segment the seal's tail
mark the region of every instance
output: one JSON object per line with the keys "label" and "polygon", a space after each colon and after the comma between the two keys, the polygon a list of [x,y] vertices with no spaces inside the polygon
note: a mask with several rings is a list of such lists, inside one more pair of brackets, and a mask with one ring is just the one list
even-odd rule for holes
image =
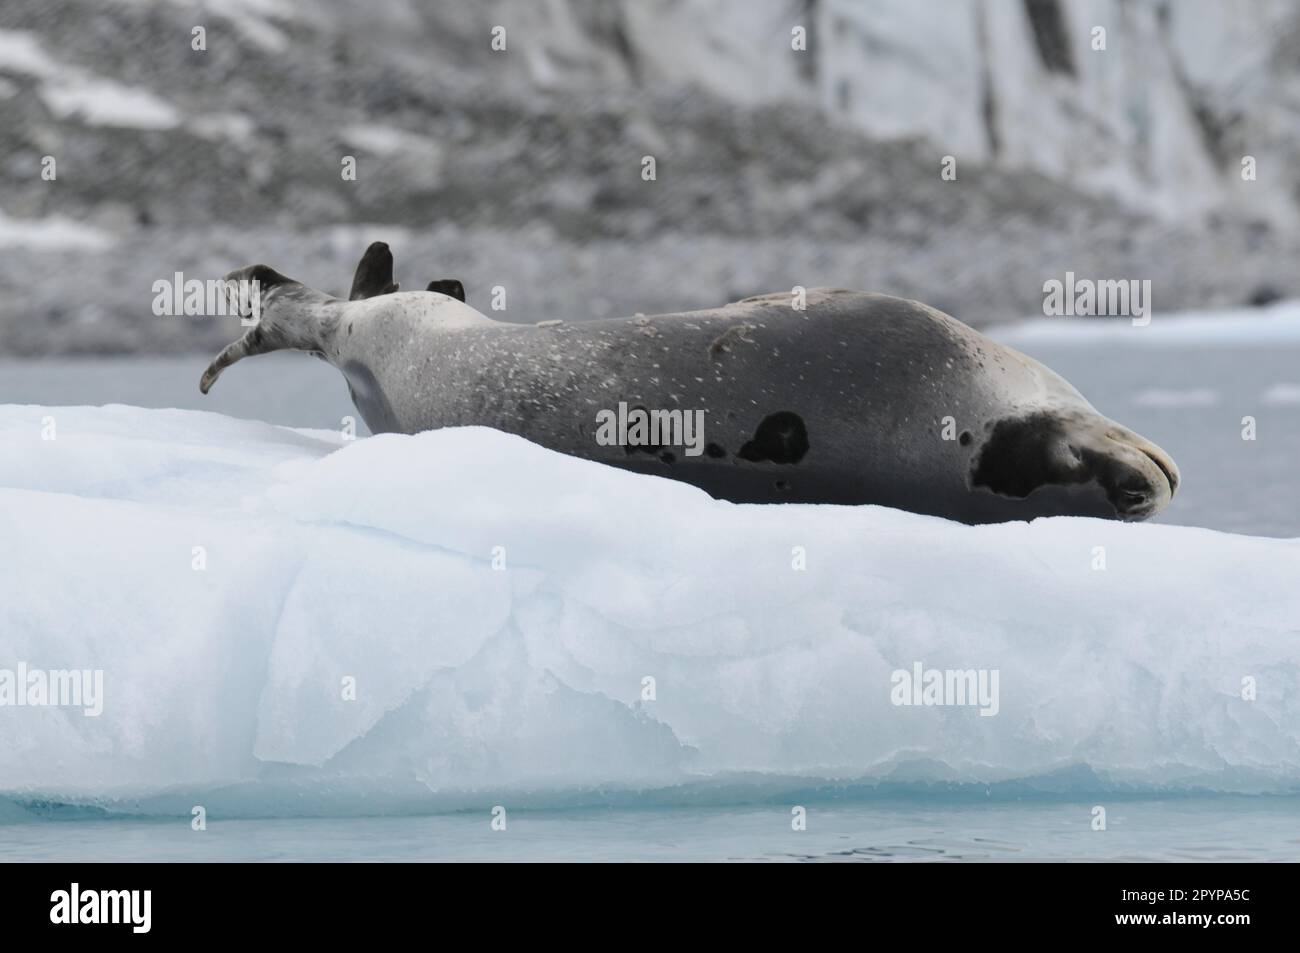
{"label": "seal's tail", "polygon": [[201,377],[199,390],[206,395],[225,369],[243,358],[283,349],[295,349],[321,353],[330,330],[329,323],[321,320],[318,311],[306,306],[330,299],[262,264],[231,271],[225,278],[228,301],[233,311],[252,326],[241,338],[224,348],[210,364]]}

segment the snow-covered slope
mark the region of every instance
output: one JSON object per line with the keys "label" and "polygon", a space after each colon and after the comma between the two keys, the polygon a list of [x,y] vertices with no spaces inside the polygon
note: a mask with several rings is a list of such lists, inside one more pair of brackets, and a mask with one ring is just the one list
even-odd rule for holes
{"label": "snow-covered slope", "polygon": [[[230,814],[365,812],[504,802],[562,803],[636,790],[683,798],[703,784],[786,785],[809,779],[992,784],[1021,780],[1058,789],[1155,788],[1269,791],[1300,787],[1300,541],[1243,537],[1190,528],[1065,519],[972,528],[880,508],[733,506],[690,487],[571,459],[479,427],[345,442],[330,433],[301,432],[199,412],[0,406],[0,669],[102,669],[103,713],[95,718],[69,708],[0,706],[0,797],[98,804],[120,811],[188,812],[193,803]],[[894,705],[892,675],[923,668],[998,671],[997,710]],[[1255,679],[1257,698],[1242,699],[1245,678]]]}

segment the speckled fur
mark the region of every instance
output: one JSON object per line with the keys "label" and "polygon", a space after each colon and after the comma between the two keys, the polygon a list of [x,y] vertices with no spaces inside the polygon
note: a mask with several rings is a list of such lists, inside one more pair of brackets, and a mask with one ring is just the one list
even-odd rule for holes
{"label": "speckled fur", "polygon": [[[878,503],[975,523],[1064,513],[1142,519],[1166,504],[1176,486],[1176,469],[1160,449],[1098,414],[1068,382],[1033,360],[984,337],[954,319],[915,301],[838,289],[810,292],[805,311],[793,310],[788,295],[763,296],[704,311],[621,319],[524,325],[494,321],[457,300],[432,292],[406,292],[347,302],[306,290],[282,289],[262,311],[268,335],[320,354],[344,373],[359,411],[373,431],[411,433],[445,426],[486,425],[578,457],[682,480],[732,502]],[[702,410],[709,453],[695,458],[598,444],[597,412],[616,409],[620,402],[649,409]],[[960,439],[942,440],[943,417],[953,416]],[[982,457],[995,436],[1006,461]],[[798,449],[769,455],[765,446]],[[1025,473],[1037,483],[1024,493]]]}

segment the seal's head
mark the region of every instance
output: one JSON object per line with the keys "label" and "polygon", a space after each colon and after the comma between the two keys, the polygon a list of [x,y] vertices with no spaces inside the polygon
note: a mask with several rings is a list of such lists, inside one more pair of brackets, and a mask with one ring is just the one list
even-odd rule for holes
{"label": "seal's head", "polygon": [[319,354],[323,351],[323,340],[333,328],[336,319],[323,320],[309,307],[331,299],[264,265],[257,264],[230,271],[223,279],[230,314],[239,316],[243,324],[250,327],[243,337],[226,347],[211,363],[200,379],[200,391],[206,395],[224,369],[243,358],[282,349],[297,349]]}
{"label": "seal's head", "polygon": [[1001,419],[989,425],[985,439],[975,455],[971,475],[971,485],[1006,497],[1025,498],[1041,487],[1056,486],[1075,488],[1084,493],[1095,489],[1111,511],[1097,513],[1125,520],[1143,520],[1155,514],[1171,501],[1180,482],[1179,471],[1171,457],[1157,445],[1109,419],[1081,407],[1035,411],[1022,416]]}

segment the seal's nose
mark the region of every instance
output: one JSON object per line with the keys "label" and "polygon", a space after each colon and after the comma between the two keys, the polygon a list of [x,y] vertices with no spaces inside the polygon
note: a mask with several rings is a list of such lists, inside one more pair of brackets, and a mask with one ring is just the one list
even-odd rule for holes
{"label": "seal's nose", "polygon": [[1127,520],[1139,520],[1147,518],[1164,508],[1172,499],[1180,481],[1178,470],[1172,459],[1159,447],[1131,432],[1118,432],[1109,435],[1119,446],[1114,449],[1114,465],[1107,480],[1103,477],[1103,483],[1108,483],[1108,495],[1118,517]]}
{"label": "seal's nose", "polygon": [[1173,459],[1159,447],[1147,441],[1140,448],[1155,464],[1161,471],[1166,479],[1169,489],[1169,495],[1171,499],[1175,496],[1180,483],[1180,473]]}

